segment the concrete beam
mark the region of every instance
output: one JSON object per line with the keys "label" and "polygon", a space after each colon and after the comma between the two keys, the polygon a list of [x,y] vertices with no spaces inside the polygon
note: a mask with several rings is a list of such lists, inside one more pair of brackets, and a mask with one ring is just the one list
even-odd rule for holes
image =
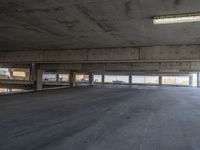
{"label": "concrete beam", "polygon": [[49,62],[54,63],[99,63],[122,62],[152,62],[175,61],[200,61],[200,45],[182,45],[180,46],[155,46],[151,47],[129,48],[114,48],[100,49],[96,49],[62,50],[49,50],[47,51],[43,50],[11,51],[0,51],[0,63],[34,63],[32,62],[39,63],[45,63]]}
{"label": "concrete beam", "polygon": [[28,69],[32,66],[29,64],[20,64],[6,63],[1,63],[0,66],[0,68],[21,68]]}
{"label": "concrete beam", "polygon": [[166,73],[176,73],[195,72],[199,72],[200,70],[200,62],[195,62],[191,61],[193,62],[164,62],[144,63],[136,62],[138,63],[133,62],[123,63],[103,63],[95,64],[97,63],[92,63],[86,64],[88,63],[82,64],[40,64],[40,69],[49,70],[49,69],[54,70],[72,70],[89,72],[91,71],[95,73],[102,72],[113,71],[117,71],[136,72],[147,72]]}

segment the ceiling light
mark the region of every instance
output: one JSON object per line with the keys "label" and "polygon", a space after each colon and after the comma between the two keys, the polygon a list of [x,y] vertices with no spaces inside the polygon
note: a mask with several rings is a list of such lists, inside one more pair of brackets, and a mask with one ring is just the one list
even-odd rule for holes
{"label": "ceiling light", "polygon": [[200,13],[196,14],[198,13],[194,14],[190,14],[176,15],[164,16],[154,17],[153,20],[153,24],[168,24],[183,23],[187,23],[196,22],[200,22]]}

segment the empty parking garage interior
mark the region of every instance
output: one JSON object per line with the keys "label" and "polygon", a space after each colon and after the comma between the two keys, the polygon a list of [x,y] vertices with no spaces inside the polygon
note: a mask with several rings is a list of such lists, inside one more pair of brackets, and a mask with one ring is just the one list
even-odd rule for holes
{"label": "empty parking garage interior", "polygon": [[195,0],[81,0],[51,0],[47,1],[37,0],[0,0],[0,150],[200,150],[200,144],[200,35],[200,0]]}

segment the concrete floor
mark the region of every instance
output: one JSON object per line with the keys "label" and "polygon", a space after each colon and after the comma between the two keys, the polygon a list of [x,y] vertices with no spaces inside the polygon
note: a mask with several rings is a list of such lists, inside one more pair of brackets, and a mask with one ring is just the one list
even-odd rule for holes
{"label": "concrete floor", "polygon": [[25,93],[21,94],[0,96],[0,150],[200,150],[200,89],[191,88],[147,87],[132,88],[122,87],[109,87],[85,87],[70,89],[63,89],[46,91],[35,93]]}

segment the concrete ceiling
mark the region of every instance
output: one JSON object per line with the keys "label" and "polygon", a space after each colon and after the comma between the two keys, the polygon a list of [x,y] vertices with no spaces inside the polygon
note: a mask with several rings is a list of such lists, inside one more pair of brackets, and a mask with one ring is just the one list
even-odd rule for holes
{"label": "concrete ceiling", "polygon": [[149,46],[158,45],[198,44],[200,44],[200,23],[175,24],[173,25],[153,25],[151,20],[152,16],[175,14],[196,12],[200,12],[200,0],[116,0],[0,0],[0,50],[10,50],[51,49],[91,48],[120,47]]}

